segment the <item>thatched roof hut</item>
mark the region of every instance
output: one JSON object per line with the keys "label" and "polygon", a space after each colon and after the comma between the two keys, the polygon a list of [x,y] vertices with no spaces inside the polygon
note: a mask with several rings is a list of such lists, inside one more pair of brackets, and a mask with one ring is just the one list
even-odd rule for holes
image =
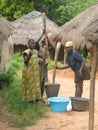
{"label": "thatched roof hut", "polygon": [[[92,47],[92,42],[91,41],[93,41],[94,41],[95,37],[97,37],[98,33],[98,4],[95,5],[94,5],[89,8],[85,11],[81,13],[75,17],[70,21],[66,23],[62,26],[58,29],[60,30],[55,31],[54,34],[53,38],[56,44],[58,42],[56,41],[61,41],[63,45],[64,44],[67,43],[65,42],[71,40],[75,42],[78,49],[80,46],[84,47],[86,46],[88,48]],[[91,38],[91,40],[90,42],[89,38],[90,40]]]}
{"label": "thatched roof hut", "polygon": [[81,47],[84,47],[89,48],[89,49],[93,47],[94,49],[94,53],[92,65],[91,77],[90,84],[90,94],[89,111],[89,130],[93,130],[94,128],[94,106],[95,90],[95,82],[96,72],[98,64],[98,4],[95,4],[82,13],[77,16],[67,23],[64,24],[58,31],[54,32],[54,37],[53,35],[52,39],[54,42],[55,45],[59,40],[64,45],[66,42],[67,41],[71,40],[75,42],[77,50],[78,49]]}
{"label": "thatched roof hut", "polygon": [[10,22],[5,19],[0,15],[0,72],[7,72],[8,68],[8,63],[11,55],[13,51],[13,47],[12,40],[10,36],[11,36],[12,32],[14,29],[14,28]]}
{"label": "thatched roof hut", "polygon": [[7,42],[8,37],[12,34],[13,27],[11,23],[5,19],[0,15],[0,43],[2,43],[5,39]]}
{"label": "thatched roof hut", "polygon": [[[28,41],[28,39],[33,38],[36,42],[39,39],[43,32],[43,17],[42,13],[41,13],[37,11],[34,11],[30,13],[21,17],[21,18],[13,22],[13,24],[16,28],[16,33],[12,36],[14,44],[14,46],[17,46],[17,51],[22,51],[20,50],[24,47],[23,46],[26,46]],[[58,28],[58,25],[56,24],[48,18],[46,16],[46,31],[47,33],[51,31],[53,31]],[[21,49],[21,45],[22,47]]]}

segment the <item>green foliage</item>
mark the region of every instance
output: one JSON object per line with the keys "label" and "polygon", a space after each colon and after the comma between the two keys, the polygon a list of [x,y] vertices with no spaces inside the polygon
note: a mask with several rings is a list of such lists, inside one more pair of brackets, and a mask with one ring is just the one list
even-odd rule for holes
{"label": "green foliage", "polygon": [[51,61],[48,65],[48,70],[52,70],[54,66],[54,61]]}
{"label": "green foliage", "polygon": [[58,6],[60,7],[56,9],[57,16],[56,17],[56,23],[58,23],[60,25],[64,24],[66,21],[69,21],[69,15],[66,9],[65,5],[60,5],[62,6]]}
{"label": "green foliage", "polygon": [[32,1],[34,2],[34,8],[39,11],[42,12],[46,12],[46,14],[50,19],[54,21],[58,24],[61,25],[70,20],[77,15],[92,5],[98,2],[98,0],[81,0],[83,1],[77,0],[45,0],[41,1],[37,0]]}
{"label": "green foliage", "polygon": [[46,14],[49,18],[57,23],[58,23],[58,19],[60,19],[61,14],[57,12],[57,9],[61,6],[66,5],[68,0],[64,1],[66,0],[45,0],[41,1],[37,0],[34,0],[34,8],[39,11],[41,12],[45,12]]}
{"label": "green foliage", "polygon": [[89,62],[90,58],[90,52],[88,52],[87,59]]}
{"label": "green foliage", "polygon": [[76,16],[77,15],[82,12],[86,9],[93,5],[94,4],[98,2],[98,0],[87,0],[89,1],[85,0],[81,0],[83,1],[77,0],[72,0],[66,5],[66,9],[65,9],[67,12],[69,16],[69,20]]}
{"label": "green foliage", "polygon": [[41,12],[45,12],[48,17],[55,22],[60,25],[61,25],[70,20],[77,15],[92,5],[98,2],[98,0],[41,0],[43,1],[39,0],[21,0],[23,1],[15,0],[0,0],[0,13],[9,20],[13,21],[14,20],[19,18],[23,15],[28,13],[34,10],[40,11]]}
{"label": "green foliage", "polygon": [[18,70],[22,68],[23,64],[23,57],[19,54],[21,53],[17,53],[13,55],[12,58],[11,62],[10,63],[10,68],[15,68],[13,69]]}
{"label": "green foliage", "polygon": [[57,22],[60,26],[61,25],[70,20],[77,15],[82,12],[86,9],[90,7],[92,5],[98,2],[98,0],[81,0],[83,1],[77,0],[67,0],[65,4],[61,5],[60,3],[60,5],[56,10],[56,12],[57,16],[55,20],[56,20],[56,24]]}
{"label": "green foliage", "polygon": [[28,13],[34,10],[33,4],[32,0],[30,3],[28,0],[21,0],[23,1],[19,0],[0,0],[0,13],[9,20],[12,21],[19,18],[23,15]]}
{"label": "green foliage", "polygon": [[6,73],[0,73],[0,87],[3,88],[1,87],[6,87],[10,86],[10,85],[14,80],[14,78],[16,74],[16,70],[18,70],[22,68],[23,59],[22,56],[21,57],[19,53],[16,53],[16,54],[12,56],[12,59],[10,63],[8,72]]}

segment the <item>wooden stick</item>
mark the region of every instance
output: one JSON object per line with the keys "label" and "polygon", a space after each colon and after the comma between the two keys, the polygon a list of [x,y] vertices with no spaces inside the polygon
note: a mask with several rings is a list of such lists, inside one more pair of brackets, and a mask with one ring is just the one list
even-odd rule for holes
{"label": "wooden stick", "polygon": [[[44,71],[46,58],[44,55],[43,60],[43,64],[41,72],[41,84],[44,78]],[[46,37],[46,20],[45,13],[42,14],[43,22],[43,31]],[[45,52],[46,54],[46,49]],[[45,37],[45,39],[46,39],[46,38]]]}
{"label": "wooden stick", "polygon": [[94,106],[95,92],[95,80],[97,68],[98,62],[98,46],[97,42],[94,46],[94,54],[92,68],[91,74],[90,87],[90,96],[89,109],[89,130],[94,130]]}
{"label": "wooden stick", "polygon": [[54,61],[55,61],[54,65],[53,78],[53,83],[55,83],[56,70],[57,63],[59,51],[61,46],[61,43],[59,42],[58,41],[55,52],[55,56]]}

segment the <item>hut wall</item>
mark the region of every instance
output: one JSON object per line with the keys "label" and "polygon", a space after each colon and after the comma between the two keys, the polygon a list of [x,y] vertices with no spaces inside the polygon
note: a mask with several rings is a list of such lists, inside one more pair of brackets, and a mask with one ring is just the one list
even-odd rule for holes
{"label": "hut wall", "polygon": [[62,44],[60,50],[58,57],[58,61],[64,61],[64,46]]}
{"label": "hut wall", "polygon": [[14,53],[20,53],[20,54],[25,50],[27,49],[27,46],[21,45],[14,45]]}

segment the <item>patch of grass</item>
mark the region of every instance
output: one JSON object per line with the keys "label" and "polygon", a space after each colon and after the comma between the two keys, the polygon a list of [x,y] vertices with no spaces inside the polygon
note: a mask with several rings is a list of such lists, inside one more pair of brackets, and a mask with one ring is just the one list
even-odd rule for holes
{"label": "patch of grass", "polygon": [[8,122],[17,127],[20,127],[21,129],[22,130],[23,127],[26,126],[35,124],[38,119],[47,116],[44,114],[48,111],[48,107],[44,104],[42,102],[34,103],[23,102],[22,99],[22,81],[21,74],[23,63],[22,58],[19,54],[15,54],[12,58],[12,59],[10,63],[10,68],[9,73],[14,76],[14,80],[10,85],[9,87],[4,87],[0,93],[0,120],[3,120]]}
{"label": "patch of grass", "polygon": [[[16,78],[18,79],[13,83],[12,84],[9,89],[3,89],[2,94],[3,99],[2,106],[2,107],[6,107],[7,108],[6,111],[7,112],[6,115],[4,114],[3,117],[7,119],[8,118],[8,121],[13,124],[13,125],[17,127],[21,127],[29,125],[33,125],[36,121],[38,119],[42,117],[45,117],[45,114],[47,111],[48,110],[46,105],[41,102],[36,103],[32,103],[24,102],[21,100],[21,80],[20,78]],[[9,113],[10,116],[8,117],[6,117],[8,114],[7,113]],[[2,111],[1,113],[3,113]],[[4,111],[4,108],[3,109]]]}
{"label": "patch of grass", "polygon": [[9,119],[9,122],[14,124],[14,126],[19,127],[21,127],[33,125],[35,124],[37,120],[43,117],[45,117],[45,113],[46,111],[45,107],[42,103],[32,104],[26,103],[22,105],[24,106],[22,110],[24,111],[21,111],[21,114],[16,114],[15,116],[11,116],[13,117]]}

